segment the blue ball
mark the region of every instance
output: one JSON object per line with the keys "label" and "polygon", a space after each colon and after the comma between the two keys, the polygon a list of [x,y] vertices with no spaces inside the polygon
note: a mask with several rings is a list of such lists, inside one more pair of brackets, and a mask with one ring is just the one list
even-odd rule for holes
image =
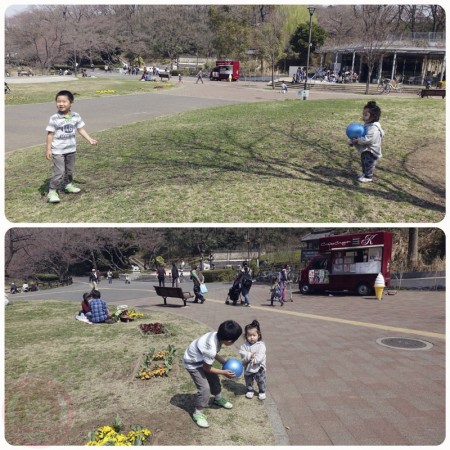
{"label": "blue ball", "polygon": [[357,138],[361,137],[365,135],[365,129],[363,125],[359,123],[352,123],[347,126],[346,130],[346,134],[349,139]]}
{"label": "blue ball", "polygon": [[234,372],[235,374],[234,378],[239,378],[242,374],[244,369],[242,364],[240,360],[234,358],[230,358],[232,359],[227,360],[223,366],[223,370],[230,370]]}

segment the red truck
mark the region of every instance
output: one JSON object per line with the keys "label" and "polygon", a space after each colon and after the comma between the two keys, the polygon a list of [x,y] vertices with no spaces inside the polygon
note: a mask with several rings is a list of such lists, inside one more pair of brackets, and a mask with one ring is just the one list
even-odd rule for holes
{"label": "red truck", "polygon": [[382,272],[387,288],[390,284],[390,271],[392,247],[392,234],[385,231],[370,231],[370,232],[330,236],[319,239],[319,245],[318,254],[309,261],[306,268],[300,271],[299,286],[300,292],[305,295],[317,292],[337,291],[344,292],[354,292],[361,296],[370,295],[373,291],[374,282],[378,274]]}
{"label": "red truck", "polygon": [[228,81],[231,74],[231,81],[238,81],[240,77],[240,62],[233,60],[216,60],[216,66],[211,70],[210,75],[210,80],[212,81],[216,80],[217,81],[223,80]]}

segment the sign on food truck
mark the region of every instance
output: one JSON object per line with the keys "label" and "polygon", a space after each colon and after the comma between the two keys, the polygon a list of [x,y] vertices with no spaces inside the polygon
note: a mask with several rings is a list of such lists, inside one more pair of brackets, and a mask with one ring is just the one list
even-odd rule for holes
{"label": "sign on food truck", "polygon": [[302,294],[309,294],[313,292],[336,291],[344,291],[355,292],[361,295],[368,295],[372,292],[377,274],[382,273],[387,287],[390,283],[390,270],[392,247],[392,234],[384,231],[372,231],[370,232],[330,236],[319,239],[319,252],[300,273],[299,287]]}

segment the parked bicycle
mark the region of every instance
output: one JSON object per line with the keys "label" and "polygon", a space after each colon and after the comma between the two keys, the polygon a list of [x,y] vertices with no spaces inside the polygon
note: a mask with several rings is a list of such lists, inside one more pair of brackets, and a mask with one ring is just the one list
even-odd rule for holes
{"label": "parked bicycle", "polygon": [[402,92],[403,90],[403,83],[399,82],[395,81],[397,80],[383,79],[379,84],[377,90],[379,94],[388,94],[392,91],[398,92]]}

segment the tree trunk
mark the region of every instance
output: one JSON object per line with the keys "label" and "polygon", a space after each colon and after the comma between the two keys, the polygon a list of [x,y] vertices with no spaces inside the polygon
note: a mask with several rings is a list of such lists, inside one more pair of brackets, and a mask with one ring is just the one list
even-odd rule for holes
{"label": "tree trunk", "polygon": [[418,259],[418,228],[409,228],[408,252],[408,257],[407,259],[408,267],[411,271],[417,269]]}

